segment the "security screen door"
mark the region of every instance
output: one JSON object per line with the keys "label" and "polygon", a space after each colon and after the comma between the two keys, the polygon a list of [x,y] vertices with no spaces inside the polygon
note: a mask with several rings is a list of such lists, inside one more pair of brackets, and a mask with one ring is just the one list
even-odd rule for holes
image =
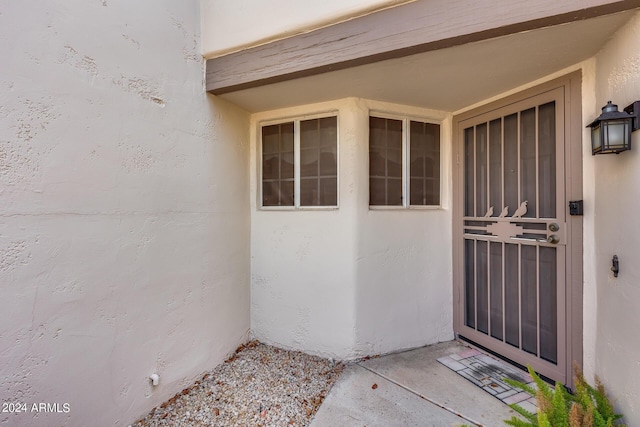
{"label": "security screen door", "polygon": [[456,172],[462,200],[457,206],[456,225],[458,229],[455,268],[462,269],[458,276],[457,333],[470,340],[522,365],[532,365],[536,371],[552,379],[567,383],[567,370],[566,271],[567,231],[565,185],[565,96],[563,88],[557,88],[457,123],[457,151]]}

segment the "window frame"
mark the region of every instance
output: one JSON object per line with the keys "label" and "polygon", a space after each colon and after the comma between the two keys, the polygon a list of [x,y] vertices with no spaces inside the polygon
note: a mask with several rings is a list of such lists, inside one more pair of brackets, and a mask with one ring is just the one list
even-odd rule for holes
{"label": "window frame", "polygon": [[[258,122],[257,142],[258,177],[258,201],[257,205],[259,210],[272,211],[307,211],[330,210],[338,210],[340,206],[340,120],[338,111],[332,110],[333,111],[322,112],[282,118],[265,120]],[[302,121],[319,119],[333,117],[336,117],[336,205],[312,206],[304,206],[300,205],[301,196],[300,193],[300,124]],[[291,206],[263,206],[263,148],[262,131],[263,127],[287,123],[293,122],[294,131],[294,204]]]}
{"label": "window frame", "polygon": [[[437,210],[442,209],[443,204],[442,200],[443,194],[443,151],[442,147],[443,137],[443,126],[442,121],[409,114],[391,113],[387,111],[375,110],[369,110],[368,118],[374,117],[384,119],[398,120],[402,122],[402,196],[402,205],[370,205],[371,190],[369,186],[371,174],[369,169],[370,165],[369,160],[367,163],[367,178],[369,205],[369,210]],[[410,158],[410,121],[432,124],[439,126],[439,192],[439,205],[410,205],[410,172],[409,168]],[[370,129],[368,125],[367,134],[367,155],[370,156],[370,137],[369,133]]]}

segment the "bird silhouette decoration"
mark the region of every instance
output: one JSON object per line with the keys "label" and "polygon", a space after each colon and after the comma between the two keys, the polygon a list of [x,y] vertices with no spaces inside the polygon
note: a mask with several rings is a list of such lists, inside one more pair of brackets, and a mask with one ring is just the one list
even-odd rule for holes
{"label": "bird silhouette decoration", "polygon": [[487,218],[492,216],[494,211],[494,207],[492,205],[488,210],[484,216],[484,218]]}
{"label": "bird silhouette decoration", "polygon": [[527,205],[528,201],[524,200],[519,207],[514,213],[511,218],[513,219],[518,218],[520,218],[527,213]]}
{"label": "bird silhouette decoration", "polygon": [[510,206],[505,206],[499,215],[498,218],[503,218],[508,215],[509,207]]}

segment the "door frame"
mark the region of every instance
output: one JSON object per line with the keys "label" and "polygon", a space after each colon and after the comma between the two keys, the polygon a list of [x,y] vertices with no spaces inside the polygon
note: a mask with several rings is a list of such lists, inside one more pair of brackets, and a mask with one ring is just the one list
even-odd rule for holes
{"label": "door frame", "polygon": [[453,317],[454,333],[458,336],[464,323],[463,293],[464,289],[463,213],[464,207],[464,184],[462,163],[464,146],[460,123],[466,120],[510,105],[530,97],[560,88],[564,91],[565,143],[565,164],[566,224],[567,242],[565,278],[566,286],[565,304],[566,320],[565,383],[568,387],[573,388],[573,362],[582,367],[583,360],[583,217],[569,215],[568,200],[582,200],[582,121],[581,70],[572,73],[457,115],[453,117],[453,242]]}

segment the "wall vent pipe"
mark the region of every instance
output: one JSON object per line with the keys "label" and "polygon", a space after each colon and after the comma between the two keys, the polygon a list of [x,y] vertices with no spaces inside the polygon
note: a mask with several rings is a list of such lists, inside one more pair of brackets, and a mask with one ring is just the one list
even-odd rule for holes
{"label": "wall vent pipe", "polygon": [[159,379],[160,379],[158,374],[154,373],[155,374],[150,375],[149,379],[151,380],[152,384],[154,387],[158,385],[159,383]]}

